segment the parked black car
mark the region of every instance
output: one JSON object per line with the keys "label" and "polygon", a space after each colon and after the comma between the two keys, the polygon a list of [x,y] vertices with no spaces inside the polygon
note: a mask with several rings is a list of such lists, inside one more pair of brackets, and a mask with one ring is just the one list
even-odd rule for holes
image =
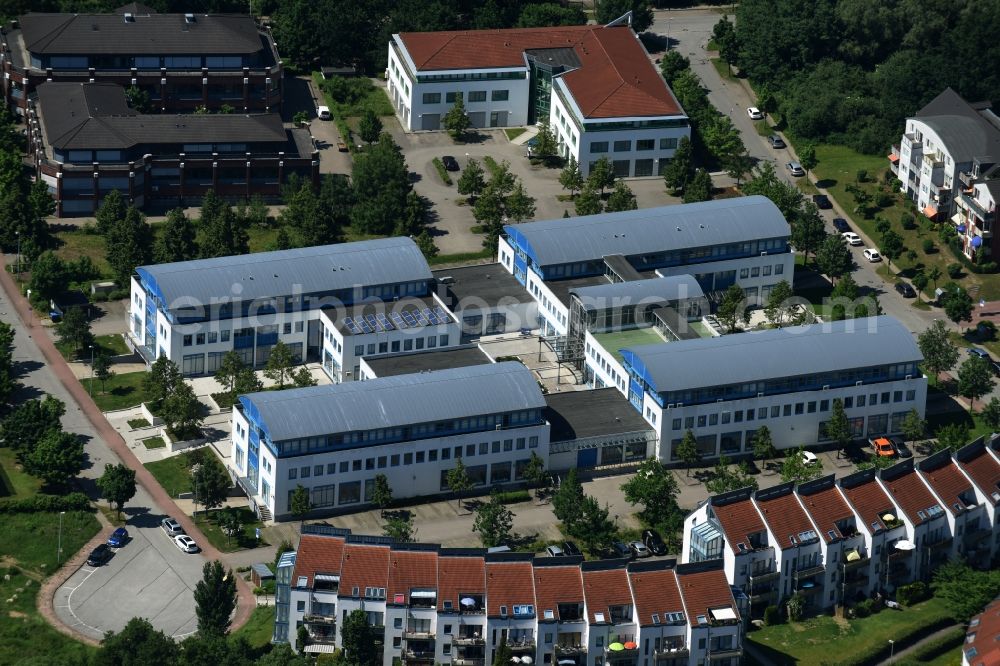
{"label": "parked black car", "polygon": [[822,209],[832,209],[832,204],[827,195],[823,194],[817,194],[812,196],[812,199],[817,208]]}
{"label": "parked black car", "polygon": [[903,296],[907,298],[912,298],[916,297],[916,292],[910,284],[905,282],[900,281],[895,284],[895,290]]}
{"label": "parked black car", "polygon": [[98,566],[104,563],[111,556],[111,548],[106,544],[101,544],[92,550],[86,562],[88,566]]}
{"label": "parked black car", "polygon": [[900,437],[890,437],[890,440],[896,450],[898,456],[902,459],[910,458],[913,456],[912,452]]}
{"label": "parked black car", "polygon": [[442,162],[445,167],[448,171],[459,171],[460,167],[456,159],[452,156],[446,156],[448,155],[442,157]]}
{"label": "parked black car", "polygon": [[653,554],[658,556],[665,555],[667,551],[665,543],[660,536],[655,530],[647,529],[642,532],[642,541]]}
{"label": "parked black car", "polygon": [[629,546],[624,543],[615,541],[611,545],[609,555],[614,558],[624,558],[633,559],[635,558],[635,554]]}
{"label": "parked black car", "polygon": [[838,218],[833,218],[832,223],[837,232],[842,233],[852,231],[852,230],[846,219],[837,217]]}
{"label": "parked black car", "polygon": [[572,541],[567,541],[562,544],[562,548],[564,555],[569,556],[578,556],[582,554],[578,546]]}

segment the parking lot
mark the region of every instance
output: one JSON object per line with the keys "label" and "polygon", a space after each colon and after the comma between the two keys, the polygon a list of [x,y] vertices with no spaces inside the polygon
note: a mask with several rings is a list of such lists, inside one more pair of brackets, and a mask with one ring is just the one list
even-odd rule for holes
{"label": "parking lot", "polygon": [[86,635],[100,640],[107,631],[119,631],[132,617],[145,617],[156,628],[175,638],[182,638],[197,630],[193,589],[202,576],[203,557],[199,554],[186,554],[177,549],[172,540],[158,526],[161,516],[138,513],[129,518],[128,529],[131,539],[102,565],[94,567],[85,564],[55,592],[54,605],[56,612],[65,624]]}

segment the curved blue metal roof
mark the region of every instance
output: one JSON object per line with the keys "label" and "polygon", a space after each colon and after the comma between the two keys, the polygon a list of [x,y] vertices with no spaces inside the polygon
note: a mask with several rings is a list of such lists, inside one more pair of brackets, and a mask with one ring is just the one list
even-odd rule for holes
{"label": "curved blue metal roof", "polygon": [[760,239],[789,237],[790,227],[775,204],[764,196],[751,196],[620,212],[507,225],[503,228],[510,240],[524,251],[538,267],[597,260],[605,256],[617,254],[632,256],[679,249],[712,246]]}

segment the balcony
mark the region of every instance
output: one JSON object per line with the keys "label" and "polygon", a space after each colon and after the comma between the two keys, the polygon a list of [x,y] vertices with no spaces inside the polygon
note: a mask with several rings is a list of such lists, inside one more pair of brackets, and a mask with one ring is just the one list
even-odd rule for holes
{"label": "balcony", "polygon": [[755,585],[764,583],[775,580],[780,576],[780,572],[776,571],[772,571],[764,573],[754,573],[750,575],[750,581]]}
{"label": "balcony", "polygon": [[481,657],[477,658],[465,657],[454,657],[451,661],[452,666],[484,666],[485,662],[485,659]]}
{"label": "balcony", "polygon": [[303,615],[303,622],[308,625],[312,624],[330,626],[335,626],[337,620],[336,616],[329,615],[309,614]]}
{"label": "balcony", "polygon": [[474,646],[485,645],[485,640],[483,637],[468,635],[452,635],[452,643],[457,646]]}
{"label": "balcony", "polygon": [[758,590],[754,588],[750,596],[752,604],[758,604],[770,602],[777,599],[778,591],[776,586],[769,586]]}
{"label": "balcony", "polygon": [[965,189],[969,189],[972,188],[976,178],[971,172],[959,172],[958,177]]}
{"label": "balcony", "polygon": [[534,651],[536,646],[534,638],[519,638],[517,639],[513,639],[506,644],[508,648],[515,652],[522,651]]}
{"label": "balcony", "polygon": [[334,645],[336,641],[336,635],[334,631],[314,631],[310,629],[308,633],[310,643],[314,644],[329,645]]}
{"label": "balcony", "polygon": [[800,580],[825,573],[825,565],[818,565],[811,567],[797,570],[795,573],[796,578]]}
{"label": "balcony", "polygon": [[558,644],[554,646],[556,654],[561,655],[576,655],[585,654],[587,651],[587,646],[581,645]]}
{"label": "balcony", "polygon": [[943,535],[945,536],[940,537],[937,541],[925,543],[925,546],[933,550],[940,550],[946,548],[950,548],[953,542],[952,538],[948,535]]}
{"label": "balcony", "polygon": [[634,659],[639,653],[639,649],[636,644],[636,647],[617,650],[611,650],[608,646],[604,650],[604,655],[606,660],[617,659]]}
{"label": "balcony", "polygon": [[433,650],[419,650],[405,649],[402,653],[404,659],[408,661],[421,661],[419,662],[428,661],[434,661],[435,653]]}
{"label": "balcony", "polygon": [[740,658],[743,656],[743,650],[741,646],[736,646],[736,647],[721,649],[711,649],[709,653],[709,659],[714,660]]}
{"label": "balcony", "polygon": [[989,529],[977,529],[973,530],[968,530],[965,535],[964,540],[965,546],[970,547],[976,545],[988,538],[993,532]]}
{"label": "balcony", "polygon": [[412,629],[408,628],[403,630],[403,638],[409,640],[434,640],[435,634],[429,628],[425,629]]}
{"label": "balcony", "polygon": [[855,570],[861,567],[866,567],[870,562],[870,557],[859,557],[861,558],[851,561],[847,561],[843,563],[844,569],[846,571],[850,571]]}
{"label": "balcony", "polygon": [[654,658],[670,659],[675,658],[682,658],[688,656],[689,650],[683,643],[677,642],[679,643],[665,645],[654,651]]}

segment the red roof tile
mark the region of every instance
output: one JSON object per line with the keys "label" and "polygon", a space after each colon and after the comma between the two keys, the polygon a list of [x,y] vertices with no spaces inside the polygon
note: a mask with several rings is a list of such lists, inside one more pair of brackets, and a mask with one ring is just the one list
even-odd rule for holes
{"label": "red roof tile", "polygon": [[550,609],[553,613],[554,619],[561,620],[558,611],[558,603],[584,603],[584,597],[580,566],[545,566],[533,567],[536,614],[541,619],[550,619],[545,617],[545,612]]}
{"label": "red roof tile", "polygon": [[794,547],[802,540],[798,537],[801,533],[810,532],[815,533],[815,529],[790,488],[786,493],[762,500],[757,498],[755,502],[764,519],[767,523],[776,541],[775,545],[782,549]]}
{"label": "red roof tile", "polygon": [[606,570],[594,571],[586,571],[582,573],[587,612],[590,622],[598,622],[593,615],[597,612],[603,613],[606,621],[610,621],[610,606],[632,605],[633,601],[627,573],[624,567]]}
{"label": "red roof tile", "polygon": [[968,662],[973,666],[997,666],[1000,662],[1000,598],[987,605],[981,614],[972,619],[966,633],[966,641],[962,648],[968,654],[974,647],[975,651],[975,657],[968,657]]}
{"label": "red roof tile", "polygon": [[[966,508],[966,499],[973,499],[972,497],[960,498],[962,494],[972,495],[972,484],[969,480],[958,468],[950,458],[945,465],[929,471],[921,470],[922,474],[934,492],[941,500],[945,509],[954,515],[956,515]],[[953,505],[957,503],[961,505],[957,511]]]}
{"label": "red roof tile", "polygon": [[443,607],[444,600],[450,600],[453,609],[459,609],[461,597],[472,594],[477,595],[485,595],[486,590],[485,569],[485,562],[481,556],[469,557],[438,557],[439,594],[438,599],[438,608]]}
{"label": "red roof tile", "polygon": [[552,48],[572,48],[581,63],[580,67],[561,76],[586,118],[681,115],[683,111],[631,29],[626,26],[608,28],[592,25],[551,28],[409,33],[400,33],[400,38],[419,71],[526,67],[524,50]]}
{"label": "red roof tile", "polygon": [[992,494],[1000,492],[1000,464],[994,458],[984,447],[977,456],[959,464],[965,470],[984,494],[995,504],[1000,503],[1000,499],[994,499]]}
{"label": "red roof tile", "polygon": [[666,622],[665,617],[667,613],[684,612],[684,605],[682,601],[677,579],[673,568],[655,571],[641,572],[630,572],[628,576],[633,596],[635,602],[639,626],[653,625],[652,614],[658,614],[660,623]]}
{"label": "red roof tile", "polygon": [[[896,508],[892,501],[882,488],[873,477],[871,480],[850,488],[842,487],[843,492],[849,502],[860,516],[866,529],[875,531],[886,529],[886,525],[882,520],[882,516],[887,513],[895,515]],[[872,527],[874,523],[876,527]]]}
{"label": "red roof tile", "polygon": [[[807,495],[799,495],[800,500],[808,513],[819,529],[821,536],[828,544],[835,539],[847,536],[840,532],[837,523],[854,517],[854,513],[835,486],[832,486]],[[833,538],[828,533],[832,531],[834,534]]]}
{"label": "red roof tile", "polygon": [[[919,525],[931,517],[926,514],[927,509],[933,506],[940,506],[939,502],[917,476],[916,471],[912,470],[889,481],[882,481],[889,493],[914,525]],[[924,511],[925,519],[919,516],[917,511]]]}
{"label": "red roof tile", "polygon": [[713,570],[677,575],[689,622],[691,626],[698,626],[697,616],[703,615],[710,621],[709,609],[731,608],[738,618],[739,613],[728,582],[722,569]]}
{"label": "red roof tile", "polygon": [[296,561],[292,581],[294,586],[299,577],[305,576],[307,580],[306,586],[311,587],[313,582],[313,576],[317,573],[339,575],[341,571],[342,558],[345,547],[345,540],[340,537],[309,535],[303,535],[300,539],[296,555]]}
{"label": "red roof tile", "polygon": [[353,588],[359,588],[359,592],[362,596],[366,587],[388,588],[388,570],[390,550],[387,546],[376,546],[353,544],[348,544],[345,550],[341,574],[340,593],[344,595],[353,595]]}
{"label": "red roof tile", "polygon": [[500,606],[505,606],[509,615],[513,615],[513,606],[518,605],[530,604],[534,605],[535,596],[533,586],[533,568],[529,562],[490,562],[486,564],[487,610],[489,616],[500,616]]}
{"label": "red roof tile", "polygon": [[726,536],[726,541],[735,554],[740,554],[738,543],[744,543],[749,550],[750,542],[749,535],[765,531],[765,525],[752,501],[748,498],[720,506],[713,506],[713,510]]}
{"label": "red roof tile", "polygon": [[[419,588],[436,590],[438,586],[438,557],[436,552],[430,551],[398,551],[393,550],[390,555],[389,572],[389,582],[387,590],[387,602],[392,603],[408,603],[411,590],[415,588]],[[402,595],[402,602],[395,602],[396,595]]]}

